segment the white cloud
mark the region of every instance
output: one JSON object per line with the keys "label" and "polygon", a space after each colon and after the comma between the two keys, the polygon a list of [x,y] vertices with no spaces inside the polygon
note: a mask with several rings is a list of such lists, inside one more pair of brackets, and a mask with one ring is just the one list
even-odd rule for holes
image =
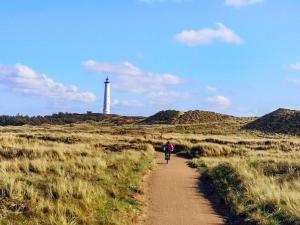
{"label": "white cloud", "polygon": [[114,107],[122,106],[129,107],[143,107],[144,105],[143,103],[137,100],[125,100],[113,99],[112,103],[110,104]]}
{"label": "white cloud", "polygon": [[133,93],[144,93],[154,91],[161,90],[168,86],[171,86],[181,84],[183,81],[177,76],[172,74],[166,73],[158,73],[146,72],[128,62],[118,63],[99,63],[92,60],[89,60],[82,63],[83,66],[88,70],[94,72],[106,74],[112,74],[116,76],[118,80],[116,85],[115,83],[115,88],[122,91]]}
{"label": "white cloud", "polygon": [[[158,73],[148,72],[144,71],[136,66],[126,61],[122,63],[104,63],[96,62],[92,60],[89,60],[82,63],[83,67],[89,71],[99,73],[106,75],[114,75],[115,81],[112,87],[116,90],[129,93],[141,95],[144,97],[145,101],[143,104],[159,105],[167,105],[174,102],[180,98],[183,98],[186,94],[181,92],[175,91],[172,88],[179,85],[183,83],[183,80],[178,76],[173,74],[167,73]],[[137,102],[129,101],[124,101],[116,100],[115,104],[124,106],[132,104],[133,105],[138,106]]]}
{"label": "white cloud", "polygon": [[298,78],[290,78],[286,80],[288,81],[287,82],[294,85],[300,85],[300,79]]}
{"label": "white cloud", "polygon": [[206,102],[210,105],[214,107],[223,108],[227,108],[231,105],[231,101],[227,98],[224,96],[218,95],[220,96],[216,96],[208,97],[206,100]]}
{"label": "white cloud", "polygon": [[216,29],[206,28],[198,30],[186,30],[174,36],[176,40],[185,44],[189,46],[204,45],[210,44],[211,43],[215,41],[219,41],[223,42],[228,43],[239,45],[244,43],[244,40],[240,37],[232,30],[221,23],[217,23],[217,27]]}
{"label": "white cloud", "polygon": [[150,93],[147,97],[152,105],[166,105],[171,104],[179,100],[187,99],[189,96],[189,94],[175,91],[161,91],[157,92],[154,92]]}
{"label": "white cloud", "polygon": [[289,65],[288,68],[295,71],[300,71],[300,62],[295,62],[297,63],[291,64]]}
{"label": "white cloud", "polygon": [[225,0],[225,4],[230,6],[239,7],[251,5],[259,3],[263,3],[265,1],[263,0]]}
{"label": "white cloud", "polygon": [[[255,4],[262,3],[265,1],[263,0],[225,0],[225,4],[229,6],[239,7],[251,5]],[[190,0],[136,0],[139,2],[148,4],[161,3],[173,2],[177,3],[186,2]]]}
{"label": "white cloud", "polygon": [[211,92],[216,92],[218,89],[216,87],[212,86],[208,85],[210,86],[207,86],[207,90]]}
{"label": "white cloud", "polygon": [[138,0],[138,2],[149,4],[159,3],[172,2],[180,3],[181,2],[188,1],[186,0]]}
{"label": "white cloud", "polygon": [[0,65],[0,78],[1,84],[15,91],[26,95],[39,96],[61,101],[62,100],[70,101],[91,102],[95,101],[96,97],[93,93],[89,92],[79,92],[78,88],[73,85],[69,87],[66,86],[53,80],[46,75],[37,72],[25,65],[20,64],[16,64],[15,66]]}

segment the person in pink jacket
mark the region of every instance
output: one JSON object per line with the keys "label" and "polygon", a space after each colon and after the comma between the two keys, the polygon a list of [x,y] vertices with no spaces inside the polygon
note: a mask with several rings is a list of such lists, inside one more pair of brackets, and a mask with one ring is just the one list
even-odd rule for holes
{"label": "person in pink jacket", "polygon": [[165,158],[168,159],[166,158],[170,159],[170,155],[172,151],[173,153],[174,149],[174,145],[171,143],[169,142],[171,141],[167,141],[167,143],[163,145],[163,150],[165,153]]}

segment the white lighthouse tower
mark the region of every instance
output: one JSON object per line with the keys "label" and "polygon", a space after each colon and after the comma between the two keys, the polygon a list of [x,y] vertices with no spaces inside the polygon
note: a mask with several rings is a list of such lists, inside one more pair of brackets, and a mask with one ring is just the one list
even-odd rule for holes
{"label": "white lighthouse tower", "polygon": [[110,82],[108,77],[107,76],[105,83],[104,81],[105,86],[104,95],[103,111],[103,114],[110,114]]}

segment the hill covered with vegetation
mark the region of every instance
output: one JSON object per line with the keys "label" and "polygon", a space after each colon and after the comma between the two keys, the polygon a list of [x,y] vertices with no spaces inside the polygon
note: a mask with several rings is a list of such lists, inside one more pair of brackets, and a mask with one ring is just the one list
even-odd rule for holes
{"label": "hill covered with vegetation", "polygon": [[166,111],[161,111],[151,116],[146,118],[146,119],[142,121],[142,123],[147,124],[175,124],[178,120],[182,114],[184,114],[185,113],[175,110],[164,110]]}
{"label": "hill covered with vegetation", "polygon": [[149,124],[196,124],[208,122],[220,122],[236,118],[236,117],[231,116],[213,112],[203,111],[197,110],[184,112],[173,110],[167,110],[165,111],[161,111],[149,117],[142,121],[142,123]]}
{"label": "hill covered with vegetation", "polygon": [[44,124],[59,125],[87,122],[89,121],[98,122],[104,125],[118,125],[135,124],[139,123],[144,124],[167,124],[171,125],[178,124],[195,124],[211,122],[220,122],[229,121],[233,119],[238,119],[237,117],[211,112],[197,110],[184,112],[173,110],[168,110],[164,111],[161,111],[149,117],[130,116],[110,115],[105,115],[100,113],[96,113],[88,112],[84,114],[74,113],[62,113],[62,112],[50,115],[42,116],[26,116],[20,115],[12,116],[4,115],[0,116],[0,126],[10,126],[33,125],[40,125]]}
{"label": "hill covered with vegetation", "polygon": [[245,129],[256,130],[264,132],[273,133],[291,134],[295,135],[299,135],[300,133],[300,111],[281,108],[277,110],[257,119],[252,122],[251,122],[244,126]]}

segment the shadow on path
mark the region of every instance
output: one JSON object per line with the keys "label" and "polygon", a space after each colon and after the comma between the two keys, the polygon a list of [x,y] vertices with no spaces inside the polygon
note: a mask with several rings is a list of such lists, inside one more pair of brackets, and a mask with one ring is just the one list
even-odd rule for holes
{"label": "shadow on path", "polygon": [[165,164],[164,155],[161,151],[157,151],[156,158],[156,162],[158,165],[151,175],[148,181],[149,195],[149,206],[147,210],[147,216],[144,221],[143,225],[220,225],[224,225],[224,221],[221,215],[216,212],[209,201],[205,196],[204,193],[199,193],[198,182],[199,173],[197,171],[190,168],[186,165],[186,159],[172,154],[169,164]]}
{"label": "shadow on path", "polygon": [[[200,195],[201,195],[209,201],[214,211],[224,219],[225,225],[249,225],[249,223],[246,223],[243,218],[235,216],[231,213],[229,207],[226,206],[224,201],[219,197],[215,190],[211,179],[207,173],[208,172],[202,172],[199,178],[195,178],[198,180],[198,191]],[[182,158],[187,160],[191,159],[191,156],[185,152],[177,151],[173,152],[170,157],[176,157]],[[163,153],[162,148],[158,146],[154,146],[154,147],[157,153],[158,152]],[[166,164],[163,162],[159,162],[156,164]]]}
{"label": "shadow on path", "polygon": [[218,195],[215,190],[213,186],[212,181],[207,172],[203,172],[198,179],[198,181],[199,193],[204,195],[205,198],[209,200],[213,208],[217,213],[223,217],[225,221],[225,225],[244,225],[246,224],[243,219],[235,216],[231,213],[229,208],[225,205],[225,203]]}

